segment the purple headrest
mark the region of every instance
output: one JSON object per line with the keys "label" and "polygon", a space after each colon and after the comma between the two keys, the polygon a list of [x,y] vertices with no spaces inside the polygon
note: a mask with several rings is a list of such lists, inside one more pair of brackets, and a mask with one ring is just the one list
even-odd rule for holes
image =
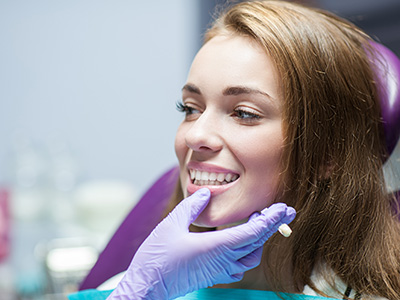
{"label": "purple headrest", "polygon": [[378,61],[373,62],[376,73],[376,79],[378,86],[378,90],[381,102],[381,112],[384,125],[384,129],[386,146],[389,155],[392,153],[399,139],[400,133],[400,59],[390,50],[381,44],[374,42],[370,42],[378,54],[376,56]]}

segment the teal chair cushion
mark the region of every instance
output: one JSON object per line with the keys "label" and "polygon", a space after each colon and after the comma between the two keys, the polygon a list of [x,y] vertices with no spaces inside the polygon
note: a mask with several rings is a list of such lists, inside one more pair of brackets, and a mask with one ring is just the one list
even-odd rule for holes
{"label": "teal chair cushion", "polygon": [[[222,299],[237,300],[280,300],[284,299],[291,300],[335,300],[332,298],[328,298],[316,296],[311,296],[296,294],[280,293],[279,295],[274,292],[253,290],[235,289],[219,289],[214,288],[210,289],[202,289],[189,294],[183,297],[177,298],[177,300],[218,300]],[[85,290],[69,295],[69,300],[105,300],[113,290],[104,291],[100,291],[93,289]]]}

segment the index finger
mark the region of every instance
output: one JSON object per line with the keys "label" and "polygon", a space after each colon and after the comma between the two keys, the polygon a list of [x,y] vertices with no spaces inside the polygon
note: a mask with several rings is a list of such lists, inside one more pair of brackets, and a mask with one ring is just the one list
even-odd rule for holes
{"label": "index finger", "polygon": [[226,246],[232,249],[236,249],[244,247],[248,245],[254,244],[259,247],[271,236],[277,231],[279,226],[284,223],[289,224],[294,218],[296,213],[294,209],[281,203],[271,205],[269,208],[263,210],[261,214],[252,218],[246,223],[230,228],[224,230],[224,233],[230,236]]}

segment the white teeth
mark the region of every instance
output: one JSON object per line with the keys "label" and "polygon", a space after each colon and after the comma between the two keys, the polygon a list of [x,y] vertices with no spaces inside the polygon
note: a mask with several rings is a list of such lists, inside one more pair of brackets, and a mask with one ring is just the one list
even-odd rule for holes
{"label": "white teeth", "polygon": [[219,173],[217,176],[217,181],[222,182],[224,181],[225,177],[226,176],[222,173]]}
{"label": "white teeth", "polygon": [[217,174],[215,173],[210,173],[209,180],[211,181],[215,181],[217,178]]}
{"label": "white teeth", "polygon": [[236,180],[239,178],[239,174],[227,173],[219,173],[195,170],[194,169],[190,169],[189,171],[191,179],[195,185],[217,185],[226,184]]}
{"label": "white teeth", "polygon": [[228,173],[225,178],[226,181],[229,182],[230,182],[232,178],[232,174]]}
{"label": "white teeth", "polygon": [[201,176],[201,171],[197,170],[196,170],[195,174],[195,178],[199,180],[200,180]]}

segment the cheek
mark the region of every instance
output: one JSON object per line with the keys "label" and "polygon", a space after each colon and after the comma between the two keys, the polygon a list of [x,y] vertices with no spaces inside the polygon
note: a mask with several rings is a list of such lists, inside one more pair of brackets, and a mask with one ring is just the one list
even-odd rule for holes
{"label": "cheek", "polygon": [[272,135],[269,131],[267,134],[259,134],[249,135],[243,138],[242,142],[238,148],[241,152],[237,154],[241,159],[247,170],[247,171],[258,172],[265,172],[269,173],[268,169],[279,165],[283,149],[283,138],[280,132],[279,127],[277,127],[275,132]]}
{"label": "cheek", "polygon": [[[281,162],[283,150],[283,139],[278,126],[274,134],[256,136],[252,139],[248,139],[246,143],[242,144],[247,146],[241,148],[239,156],[244,168],[245,175],[242,179],[246,178],[246,186],[251,190],[251,194],[257,198],[268,196],[273,198],[276,192],[280,178],[281,168]],[[265,138],[266,135],[269,138]]]}
{"label": "cheek", "polygon": [[255,173],[259,173],[270,174],[275,172],[279,167],[282,154],[282,144],[278,141],[275,142],[270,139],[270,143],[260,144],[250,152],[246,153],[252,153],[252,156],[248,155],[247,159],[249,168],[251,168]]}

